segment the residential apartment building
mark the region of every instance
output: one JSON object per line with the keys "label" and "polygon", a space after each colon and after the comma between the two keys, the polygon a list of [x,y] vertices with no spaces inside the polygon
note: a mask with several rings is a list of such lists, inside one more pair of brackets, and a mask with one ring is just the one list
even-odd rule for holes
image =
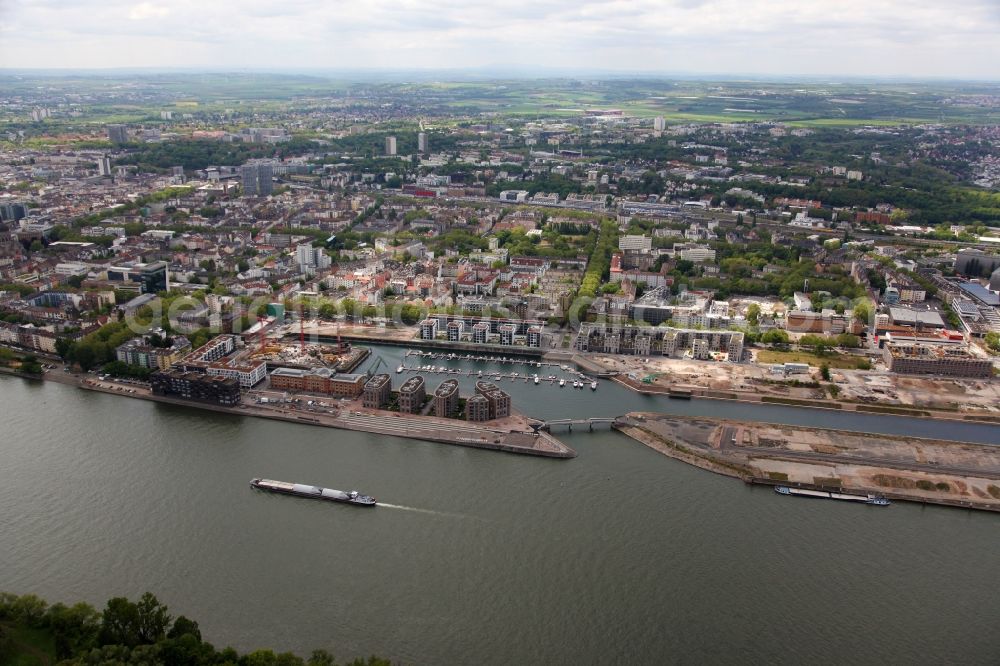
{"label": "residential apartment building", "polygon": [[379,409],[384,409],[388,406],[391,396],[391,377],[387,374],[378,374],[373,376],[365,383],[363,391],[363,406],[368,408]]}
{"label": "residential apartment building", "polygon": [[166,370],[191,349],[190,343],[186,337],[176,336],[169,339],[169,344],[161,346],[151,344],[149,337],[135,338],[124,343],[115,349],[116,359],[129,365],[139,366],[144,368]]}
{"label": "residential apartment building", "polygon": [[398,405],[400,413],[408,413],[415,414],[421,412],[426,398],[426,383],[423,376],[418,375],[407,379],[399,389],[398,400]]}
{"label": "residential apartment building", "polygon": [[738,363],[743,359],[744,335],[741,331],[684,329],[661,326],[654,327],[622,326],[603,323],[583,323],[573,347],[579,351],[593,351],[614,354],[632,354],[642,356],[661,355],[671,357],[691,356],[697,358],[716,353],[725,354],[727,360]]}
{"label": "residential apartment building", "polygon": [[458,409],[459,401],[459,382],[455,379],[446,379],[439,385],[434,394],[434,412],[436,416],[448,418],[454,416]]}

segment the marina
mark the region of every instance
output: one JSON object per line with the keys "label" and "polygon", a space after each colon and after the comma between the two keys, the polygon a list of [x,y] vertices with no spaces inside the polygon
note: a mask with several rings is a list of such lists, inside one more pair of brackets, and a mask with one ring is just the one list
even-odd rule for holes
{"label": "marina", "polygon": [[[404,356],[404,361],[396,369],[396,374],[411,373],[453,375],[498,381],[505,380],[538,386],[545,385],[563,387],[570,383],[573,389],[589,388],[596,391],[599,385],[597,380],[566,364],[513,357],[432,352],[416,350],[407,350]],[[460,362],[466,364],[466,368],[434,364],[407,365],[406,361],[412,358],[422,361],[430,360],[447,363]],[[481,365],[501,366],[500,369],[493,368],[481,369]],[[528,372],[512,369],[523,365]],[[547,369],[550,374],[543,374]],[[542,372],[534,371],[541,368]]]}

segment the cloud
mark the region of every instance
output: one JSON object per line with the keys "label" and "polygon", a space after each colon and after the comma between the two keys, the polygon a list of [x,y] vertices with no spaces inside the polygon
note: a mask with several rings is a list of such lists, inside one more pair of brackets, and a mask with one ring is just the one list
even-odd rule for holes
{"label": "cloud", "polygon": [[138,21],[154,18],[161,18],[166,16],[171,12],[168,8],[155,5],[149,2],[143,2],[136,5],[129,10],[128,14],[129,20]]}
{"label": "cloud", "polygon": [[465,0],[229,0],[143,0],[0,0],[0,67],[92,67],[153,66],[397,68],[447,68],[495,65],[562,67],[581,69],[806,75],[896,75],[998,78],[1000,15],[995,0],[815,0],[514,0],[501,3],[470,3]]}

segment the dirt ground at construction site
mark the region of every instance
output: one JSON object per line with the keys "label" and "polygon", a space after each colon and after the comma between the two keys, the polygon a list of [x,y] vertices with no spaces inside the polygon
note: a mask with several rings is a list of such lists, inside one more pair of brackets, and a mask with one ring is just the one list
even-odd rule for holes
{"label": "dirt ground at construction site", "polygon": [[819,368],[811,366],[807,372],[790,374],[772,372],[771,366],[750,363],[735,363],[659,357],[646,358],[588,353],[586,359],[608,370],[616,371],[641,384],[676,389],[696,389],[809,400],[826,400],[935,409],[1000,413],[1000,382],[992,380],[900,375],[881,370],[830,370],[830,381],[825,381]]}
{"label": "dirt ground at construction site", "polygon": [[664,454],[713,471],[752,481],[848,490],[863,493],[884,494],[895,498],[1000,510],[1000,447],[911,437],[897,437],[854,432],[701,418],[682,418],[650,413],[635,413],[625,416],[619,430]]}

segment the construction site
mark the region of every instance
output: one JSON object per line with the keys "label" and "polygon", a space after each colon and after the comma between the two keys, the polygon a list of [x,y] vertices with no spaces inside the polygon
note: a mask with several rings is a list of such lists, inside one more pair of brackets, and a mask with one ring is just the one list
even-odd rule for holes
{"label": "construction site", "polygon": [[265,362],[269,368],[325,369],[338,373],[352,372],[371,354],[370,349],[354,345],[342,339],[338,326],[331,331],[331,336],[336,338],[336,342],[326,343],[316,342],[312,336],[307,340],[305,327],[302,322],[297,326],[275,326],[272,321],[261,317],[259,323],[242,335],[247,349],[242,356],[252,362]]}
{"label": "construction site", "polygon": [[615,426],[621,432],[663,454],[704,469],[753,483],[842,492],[873,493],[892,499],[1000,511],[1000,448],[995,446],[911,437],[878,435],[848,431],[704,418],[677,417],[655,413],[635,412],[618,419]]}
{"label": "construction site", "polygon": [[845,408],[896,407],[969,413],[1000,414],[1000,383],[987,378],[911,375],[889,372],[881,360],[876,360],[871,370],[829,367],[829,381],[824,378],[820,367],[799,363],[772,365],[753,363],[714,363],[687,359],[589,354],[583,359],[595,369],[618,373],[623,384],[640,391],[662,392],[685,391],[697,396],[730,398],[753,402],[783,400],[821,401],[840,404]]}

